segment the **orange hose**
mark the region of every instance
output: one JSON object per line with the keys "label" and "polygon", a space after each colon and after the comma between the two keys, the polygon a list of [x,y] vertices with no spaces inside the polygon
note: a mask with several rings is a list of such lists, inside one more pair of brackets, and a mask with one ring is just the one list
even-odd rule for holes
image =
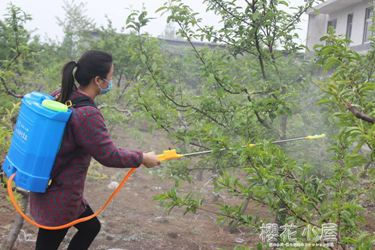
{"label": "orange hose", "polygon": [[49,230],[57,230],[67,228],[82,222],[87,221],[97,216],[107,207],[114,197],[117,194],[127,181],[130,176],[136,171],[136,168],[131,168],[126,175],[119,185],[112,193],[100,209],[98,210],[93,214],[89,216],[78,219],[60,226],[47,226],[41,225],[36,222],[27,216],[18,205],[13,192],[12,187],[12,183],[14,178],[16,174],[11,175],[7,182],[7,189],[10,200],[13,205],[18,213],[28,222],[33,225],[37,227]]}

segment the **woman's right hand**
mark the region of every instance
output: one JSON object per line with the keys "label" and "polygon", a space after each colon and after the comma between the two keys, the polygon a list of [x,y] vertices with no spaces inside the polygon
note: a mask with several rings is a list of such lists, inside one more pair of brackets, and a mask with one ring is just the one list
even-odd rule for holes
{"label": "woman's right hand", "polygon": [[142,163],[145,167],[150,168],[160,165],[160,161],[159,160],[154,152],[146,152],[148,153],[143,153],[143,159]]}

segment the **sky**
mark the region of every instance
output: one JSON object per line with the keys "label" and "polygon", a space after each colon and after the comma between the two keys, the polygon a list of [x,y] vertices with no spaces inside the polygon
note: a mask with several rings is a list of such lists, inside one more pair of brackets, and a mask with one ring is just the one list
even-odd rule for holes
{"label": "sky", "polygon": [[[168,0],[145,0],[141,1],[129,0],[88,0],[84,1],[75,0],[76,3],[81,2],[86,3],[86,14],[93,19],[98,26],[106,26],[106,15],[111,20],[115,28],[120,29],[124,24],[126,18],[132,9],[136,9],[140,10],[144,5],[150,16],[155,18],[145,27],[144,31],[154,36],[162,34],[166,25],[166,18],[154,12]],[[26,25],[27,29],[32,30],[44,40],[48,38],[61,41],[63,34],[61,27],[58,26],[56,17],[64,18],[64,12],[63,7],[64,0],[0,0],[0,19],[2,19],[7,7],[10,2],[19,7],[27,13],[31,15],[33,19]],[[204,7],[203,0],[184,0],[192,9],[200,14],[204,24],[218,26],[218,18],[213,14],[206,12]],[[304,15],[298,31],[301,43],[305,43],[307,28],[307,15]],[[297,6],[303,4],[305,0],[289,0],[291,6]]]}

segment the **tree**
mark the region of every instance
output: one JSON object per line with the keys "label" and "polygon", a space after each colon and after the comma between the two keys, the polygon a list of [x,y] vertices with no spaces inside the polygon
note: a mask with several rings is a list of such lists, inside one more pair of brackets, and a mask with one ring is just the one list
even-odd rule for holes
{"label": "tree", "polygon": [[[240,205],[232,205],[221,201],[218,210],[212,212],[232,224],[244,225],[258,229],[269,218],[260,218],[247,212],[249,201],[265,205],[275,215],[278,223],[294,223],[301,227],[311,225],[316,227],[331,222],[338,224],[338,243],[342,249],[350,242],[360,244],[362,235],[357,220],[361,218],[360,207],[356,202],[356,198],[350,195],[358,183],[349,189],[342,188],[353,175],[340,172],[338,163],[347,158],[347,154],[331,163],[326,153],[323,158],[328,160],[324,162],[325,176],[317,175],[314,166],[292,158],[293,154],[287,155],[284,147],[279,147],[270,143],[273,139],[286,137],[310,125],[303,123],[298,126],[296,116],[301,113],[295,98],[300,94],[308,96],[304,92],[309,83],[309,71],[298,52],[301,47],[293,41],[295,27],[304,11],[312,6],[313,1],[309,1],[303,6],[297,8],[296,13],[290,14],[282,10],[288,3],[284,1],[247,1],[244,7],[236,1],[205,1],[208,11],[213,11],[222,18],[223,28],[218,30],[213,27],[203,27],[198,16],[188,5],[176,0],[168,2],[158,10],[168,13],[167,21],[178,24],[180,35],[190,43],[198,70],[198,89],[189,89],[182,79],[176,78],[181,72],[174,67],[174,61],[170,56],[166,57],[159,50],[152,47],[153,39],[141,33],[141,29],[149,20],[145,11],[131,14],[127,20],[128,28],[136,31],[139,37],[139,51],[141,59],[148,71],[138,89],[139,103],[155,122],[175,139],[182,151],[198,149],[214,149],[213,154],[202,159],[192,166],[185,162],[171,163],[167,173],[176,180],[176,186],[169,191],[156,197],[171,210],[175,207],[184,207],[187,212],[207,211],[208,201],[202,199],[198,192],[183,194],[177,189],[182,180],[192,181],[191,173],[202,168],[211,172],[216,192],[228,193],[242,200]],[[213,49],[196,47],[192,41],[198,38],[220,43],[225,48]],[[344,209],[337,209],[342,201],[348,202]],[[358,159],[351,163],[357,166],[363,164]],[[244,146],[254,142],[258,145],[251,148]],[[341,145],[330,140],[331,145]],[[182,61],[190,55],[183,55]],[[342,216],[343,212],[347,217],[346,221]],[[291,124],[292,130],[286,124]],[[328,120],[331,114],[327,113]]]}
{"label": "tree", "polygon": [[330,111],[333,115],[331,122],[339,128],[335,136],[332,149],[334,154],[333,176],[324,182],[336,191],[332,194],[332,209],[331,214],[335,219],[339,227],[339,240],[343,247],[357,240],[358,246],[371,248],[374,237],[357,227],[363,212],[373,204],[375,180],[374,162],[375,150],[375,108],[373,97],[375,93],[374,72],[374,58],[375,48],[373,42],[370,50],[366,56],[362,56],[349,48],[348,40],[336,37],[332,30],[328,35],[323,37],[324,45],[320,45],[315,48],[318,63],[324,70],[333,73],[325,80],[319,83],[326,96],[319,102],[328,106]]}
{"label": "tree", "polygon": [[[4,45],[0,50],[0,79],[3,88],[1,92],[14,97],[18,98],[22,97],[22,94],[17,94],[16,91],[23,87],[22,85],[22,81],[19,76],[22,75],[24,66],[28,64],[32,58],[33,54],[30,44],[30,35],[24,26],[31,18],[29,15],[13,4],[9,4],[4,20],[0,22],[0,42]],[[15,87],[17,90],[13,90],[12,87]],[[16,84],[11,84],[8,82],[13,82]]]}
{"label": "tree", "polygon": [[64,35],[63,41],[61,45],[62,49],[60,53],[61,56],[65,56],[67,59],[74,60],[80,56],[81,52],[87,48],[88,44],[88,40],[94,39],[93,35],[95,30],[95,24],[92,18],[88,17],[86,13],[85,4],[81,2],[77,3],[73,0],[69,1],[64,1],[63,8],[65,12],[65,16],[64,19],[57,18],[59,26],[63,29]]}
{"label": "tree", "polygon": [[168,23],[165,28],[163,33],[158,37],[162,38],[175,40],[176,39],[181,39],[181,37],[177,36],[176,32],[176,28],[170,23]]}

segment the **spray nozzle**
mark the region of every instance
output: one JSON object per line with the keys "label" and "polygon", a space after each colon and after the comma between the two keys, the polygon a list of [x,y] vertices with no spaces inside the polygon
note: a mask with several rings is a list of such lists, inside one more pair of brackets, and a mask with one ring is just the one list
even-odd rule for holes
{"label": "spray nozzle", "polygon": [[314,135],[306,136],[305,139],[310,140],[320,139],[325,137],[327,135],[323,134],[319,134],[321,135]]}

